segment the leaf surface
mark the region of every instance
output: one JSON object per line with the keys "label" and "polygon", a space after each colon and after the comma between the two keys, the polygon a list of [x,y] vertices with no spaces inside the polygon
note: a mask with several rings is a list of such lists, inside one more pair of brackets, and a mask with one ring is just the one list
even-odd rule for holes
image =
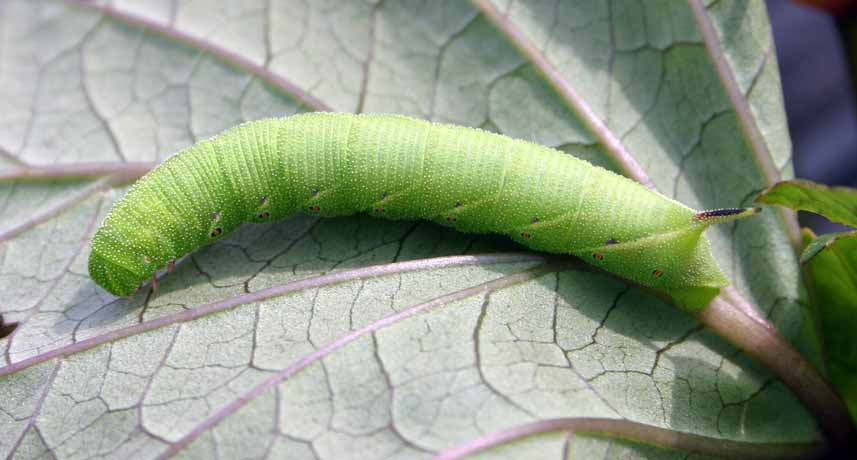
{"label": "leaf surface", "polygon": [[[764,442],[814,439],[815,423],[779,381],[678,310],[605,276],[554,264],[499,237],[460,234],[423,222],[390,222],[361,216],[323,220],[300,215],[275,224],[249,225],[223,241],[194,254],[161,281],[158,293],[117,300],[94,285],[87,274],[88,239],[123,188],[97,188],[79,200],[70,200],[93,182],[0,182],[0,231],[18,229],[0,242],[0,314],[21,326],[1,341],[6,371],[0,378],[0,454],[25,458],[154,457],[165,453],[204,458],[426,458],[467,441],[514,426],[555,417],[620,418],[713,437]],[[745,205],[767,184],[751,149],[738,134],[742,128],[686,4],[672,1],[614,2],[312,1],[112,1],[9,0],[0,6],[0,167],[163,160],[177,150],[246,120],[319,109],[397,113],[485,128],[548,145],[610,167],[616,162],[588,127],[596,120],[635,157],[662,192],[698,209]],[[717,259],[734,284],[796,342],[802,341],[797,261],[775,212],[709,231]],[[790,150],[772,41],[763,2],[720,1],[708,11],[739,89],[777,169],[791,176]],[[505,444],[485,454],[494,458],[634,457],[679,458],[684,454],[600,438],[554,434]],[[593,110],[582,116],[545,76],[549,68]],[[520,54],[514,36],[534,44],[535,55]],[[508,22],[502,27],[482,11],[495,7]],[[36,222],[31,216],[55,208],[62,210]],[[282,286],[283,295],[255,295]]]}

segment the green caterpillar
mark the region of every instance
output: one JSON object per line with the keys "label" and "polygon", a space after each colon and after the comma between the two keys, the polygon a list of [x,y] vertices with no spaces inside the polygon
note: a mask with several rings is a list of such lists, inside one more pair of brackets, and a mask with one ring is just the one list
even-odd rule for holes
{"label": "green caterpillar", "polygon": [[392,219],[426,219],[467,232],[493,232],[505,234],[531,248],[544,252],[571,254],[637,283],[665,291],[687,308],[703,307],[728,282],[714,260],[703,232],[710,224],[752,215],[757,209],[724,209],[699,212],[652,191],[628,179],[553,149],[477,129],[424,121],[403,116],[313,113],[245,123],[175,154],[133,185],[124,198],[117,202],[93,238],[89,266],[91,278],[110,293],[122,296],[132,294],[159,270],[184,255],[220,239],[245,222],[263,222],[284,218],[298,211],[324,216],[348,215],[361,212]]}

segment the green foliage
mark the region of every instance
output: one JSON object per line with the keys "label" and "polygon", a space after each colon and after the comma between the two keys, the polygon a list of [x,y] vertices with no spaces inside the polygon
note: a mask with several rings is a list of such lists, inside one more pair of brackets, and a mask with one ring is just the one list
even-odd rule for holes
{"label": "green foliage", "polygon": [[[857,231],[838,232],[816,236],[810,229],[803,229],[804,248],[801,258],[805,282],[810,291],[812,306],[811,315],[816,324],[816,333],[823,349],[825,366],[831,380],[848,404],[853,418],[857,420]],[[792,180],[779,183],[759,196],[756,201],[785,206],[796,210],[813,211],[835,222],[857,227],[857,189],[845,187],[830,187],[807,180]]]}
{"label": "green foliage", "polygon": [[797,210],[808,211],[823,215],[831,221],[852,226],[857,226],[857,189],[846,187],[831,187],[806,180],[796,179],[778,183],[763,193],[757,198],[757,202],[780,205]]}
{"label": "green foliage", "polygon": [[[823,242],[823,246],[804,264],[804,277],[811,294],[812,305],[819,324],[820,334],[824,349],[823,353],[830,379],[847,403],[853,418],[857,423],[857,332],[857,271],[857,232],[846,232],[832,237],[825,235],[812,241],[810,245]],[[806,231],[807,238],[812,238],[811,232]]]}

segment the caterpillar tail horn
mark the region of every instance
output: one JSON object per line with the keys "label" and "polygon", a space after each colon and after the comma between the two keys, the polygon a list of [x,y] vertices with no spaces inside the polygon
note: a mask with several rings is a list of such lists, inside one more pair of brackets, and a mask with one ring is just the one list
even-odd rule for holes
{"label": "caterpillar tail horn", "polygon": [[694,219],[707,226],[723,223],[751,216],[761,212],[761,208],[757,207],[750,207],[748,208],[725,208],[701,211],[694,215]]}

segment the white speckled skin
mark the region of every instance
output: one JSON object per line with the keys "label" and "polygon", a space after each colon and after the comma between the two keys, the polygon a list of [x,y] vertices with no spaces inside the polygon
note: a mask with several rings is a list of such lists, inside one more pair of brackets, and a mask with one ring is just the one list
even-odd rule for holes
{"label": "white speckled skin", "polygon": [[623,177],[556,150],[477,129],[433,123],[401,116],[314,113],[246,123],[181,151],[138,181],[112,210],[93,239],[89,267],[92,278],[111,293],[127,296],[171,261],[225,236],[246,221],[258,222],[284,218],[299,211],[326,216],[365,212],[390,219],[427,219],[468,232],[501,232],[535,250],[576,255],[595,265],[646,286],[666,290],[687,308],[701,307],[727,283],[712,257],[703,230],[719,219],[700,218],[700,213]]}

